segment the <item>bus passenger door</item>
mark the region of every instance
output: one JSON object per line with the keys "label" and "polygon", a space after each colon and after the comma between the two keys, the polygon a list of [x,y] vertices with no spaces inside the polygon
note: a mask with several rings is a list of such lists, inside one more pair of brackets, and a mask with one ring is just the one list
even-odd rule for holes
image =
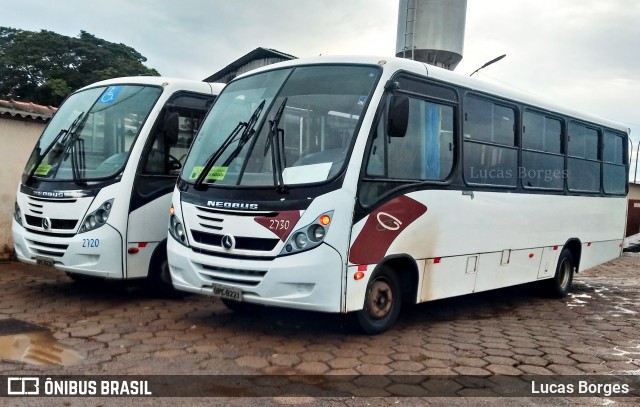
{"label": "bus passenger door", "polygon": [[186,159],[186,155],[198,129],[214,97],[210,95],[180,93],[169,100],[160,114],[152,132],[147,140],[140,160],[131,198],[127,234],[127,278],[146,277],[149,270],[149,263],[156,249],[162,258],[166,258],[166,248],[158,246],[166,240],[172,192],[178,176]]}

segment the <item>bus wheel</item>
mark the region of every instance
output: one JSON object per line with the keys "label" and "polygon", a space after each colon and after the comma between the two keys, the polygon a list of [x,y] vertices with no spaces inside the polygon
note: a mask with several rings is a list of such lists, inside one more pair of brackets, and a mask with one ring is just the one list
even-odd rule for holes
{"label": "bus wheel", "polygon": [[571,287],[573,279],[574,267],[575,267],[572,253],[568,249],[564,248],[560,254],[556,271],[555,276],[551,279],[543,281],[544,287],[544,291],[547,295],[558,298],[566,296]]}
{"label": "bus wheel", "polygon": [[168,261],[165,257],[159,264],[155,270],[151,270],[146,280],[147,287],[156,294],[162,296],[162,297],[177,298],[184,296],[182,292],[176,290],[173,286],[169,269]]}
{"label": "bus wheel", "polygon": [[400,286],[396,274],[389,268],[384,266],[371,277],[366,290],[363,310],[357,311],[357,319],[360,326],[365,333],[370,334],[376,334],[381,333],[391,328],[394,324],[400,311],[402,299]]}

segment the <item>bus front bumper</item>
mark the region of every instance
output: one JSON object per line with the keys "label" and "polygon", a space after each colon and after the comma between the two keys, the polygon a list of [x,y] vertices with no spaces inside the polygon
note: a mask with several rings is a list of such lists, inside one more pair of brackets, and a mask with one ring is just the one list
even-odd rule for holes
{"label": "bus front bumper", "polygon": [[68,237],[61,237],[32,233],[19,224],[13,219],[12,224],[12,236],[17,259],[25,263],[45,265],[67,272],[114,279],[123,279],[122,253],[122,239],[119,233],[108,224],[89,232]]}
{"label": "bus front bumper", "polygon": [[264,305],[325,312],[341,312],[341,304],[343,284],[343,261],[339,253],[327,244],[323,244],[311,250],[293,255],[267,260],[235,259],[204,254],[195,252],[168,237],[167,247],[169,266],[174,287],[179,290],[208,295],[214,295],[214,287],[229,287],[242,292],[242,301]]}

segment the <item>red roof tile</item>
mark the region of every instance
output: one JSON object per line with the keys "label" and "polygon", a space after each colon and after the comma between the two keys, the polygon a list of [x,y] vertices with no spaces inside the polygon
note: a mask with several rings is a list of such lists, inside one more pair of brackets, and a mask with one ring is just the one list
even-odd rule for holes
{"label": "red roof tile", "polygon": [[9,115],[13,117],[29,118],[42,120],[47,122],[57,110],[57,108],[50,106],[45,106],[29,102],[26,102],[10,100],[9,101],[0,99],[0,115]]}

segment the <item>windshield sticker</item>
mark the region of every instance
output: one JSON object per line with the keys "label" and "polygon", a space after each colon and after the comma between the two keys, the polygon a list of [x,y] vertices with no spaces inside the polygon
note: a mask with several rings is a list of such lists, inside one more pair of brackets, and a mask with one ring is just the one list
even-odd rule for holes
{"label": "windshield sticker", "polygon": [[44,176],[48,175],[50,171],[52,166],[47,164],[40,164],[34,173],[34,175],[40,176]]}
{"label": "windshield sticker", "polygon": [[358,101],[358,105],[363,106],[365,104],[366,100],[366,96],[360,96]]}
{"label": "windshield sticker", "polygon": [[[209,172],[206,178],[208,180],[223,180],[229,167],[213,166]],[[189,180],[193,180],[197,179],[200,174],[201,174],[204,167],[202,166],[195,166],[189,175]]]}
{"label": "windshield sticker", "polygon": [[328,177],[331,168],[333,163],[331,162],[324,163],[305,165],[285,168],[282,173],[284,182],[286,184],[301,184],[325,181]]}
{"label": "windshield sticker", "polygon": [[109,86],[102,95],[99,99],[99,103],[108,104],[113,103],[117,98],[122,89],[122,86]]}

